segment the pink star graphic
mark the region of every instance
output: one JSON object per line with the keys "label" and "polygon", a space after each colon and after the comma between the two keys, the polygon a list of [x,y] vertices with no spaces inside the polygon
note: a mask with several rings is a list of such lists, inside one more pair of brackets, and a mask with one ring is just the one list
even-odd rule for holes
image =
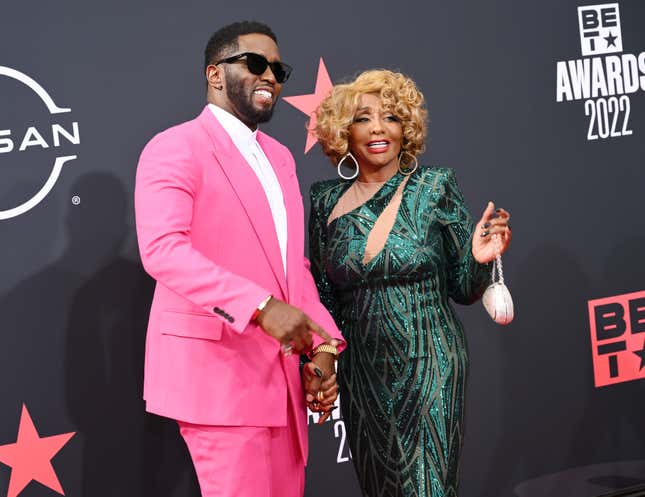
{"label": "pink star graphic", "polygon": [[33,480],[37,481],[64,496],[63,490],[50,461],[71,438],[75,432],[45,437],[40,437],[25,405],[23,404],[16,443],[0,446],[0,462],[12,468],[7,497],[16,497]]}
{"label": "pink star graphic", "polygon": [[284,97],[284,100],[302,112],[310,118],[310,122],[308,128],[307,136],[304,153],[306,154],[315,144],[317,139],[312,130],[316,127],[317,119],[315,112],[322,100],[329,95],[333,86],[322,57],[321,57],[318,70],[314,93],[289,97]]}

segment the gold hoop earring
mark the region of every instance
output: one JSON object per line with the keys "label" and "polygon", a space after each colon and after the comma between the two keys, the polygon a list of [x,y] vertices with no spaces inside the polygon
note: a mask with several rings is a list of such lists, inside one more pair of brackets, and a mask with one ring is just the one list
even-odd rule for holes
{"label": "gold hoop earring", "polygon": [[[405,151],[401,151],[398,157],[398,163],[399,161],[398,169],[399,173],[405,176],[408,176],[412,174],[417,170],[418,166],[418,161],[416,156],[409,152]],[[405,154],[412,158],[411,163],[414,163],[414,167],[410,168],[411,167],[401,168],[401,159]]]}

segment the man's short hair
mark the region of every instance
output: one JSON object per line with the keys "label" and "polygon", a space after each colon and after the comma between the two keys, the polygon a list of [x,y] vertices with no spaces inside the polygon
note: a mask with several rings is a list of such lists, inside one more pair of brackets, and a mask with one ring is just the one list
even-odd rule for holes
{"label": "man's short hair", "polygon": [[238,49],[238,37],[243,35],[252,34],[262,34],[270,37],[277,45],[277,37],[267,25],[256,21],[239,21],[223,27],[214,33],[210,38],[206,46],[204,54],[204,71],[208,65]]}

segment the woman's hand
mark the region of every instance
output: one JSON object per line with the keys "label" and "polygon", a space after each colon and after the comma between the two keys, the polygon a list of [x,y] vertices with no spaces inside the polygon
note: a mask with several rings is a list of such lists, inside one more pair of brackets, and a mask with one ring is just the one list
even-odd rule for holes
{"label": "woman's hand", "polygon": [[494,202],[489,202],[480,220],[477,224],[472,239],[472,254],[476,261],[483,264],[491,261],[495,259],[497,254],[501,254],[505,252],[509,245],[512,235],[509,223],[510,215],[507,211],[501,208],[495,209]]}
{"label": "woman's hand", "polygon": [[324,423],[329,417],[335,408],[334,404],[338,395],[338,386],[336,382],[336,375],[334,371],[334,357],[326,352],[322,352],[315,355],[311,362],[304,365],[302,372],[302,377],[305,393],[307,405],[311,411],[321,413],[318,424]]}

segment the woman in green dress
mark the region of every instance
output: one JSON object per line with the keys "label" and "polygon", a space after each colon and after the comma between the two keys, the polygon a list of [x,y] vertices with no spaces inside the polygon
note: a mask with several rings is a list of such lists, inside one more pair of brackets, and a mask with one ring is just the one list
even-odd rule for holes
{"label": "woman in green dress", "polygon": [[426,132],[426,111],[423,97],[412,80],[399,73],[379,70],[365,72],[349,84],[337,85],[318,109],[316,132],[326,154],[338,168],[341,179],[316,183],[311,188],[310,251],[313,272],[323,303],[328,306],[349,344],[339,363],[341,407],[347,430],[353,461],[364,497],[456,497],[463,432],[464,394],[468,360],[464,331],[448,299],[464,305],[479,300],[490,279],[491,261],[508,246],[511,237],[507,212],[489,203],[475,228],[451,169],[418,166],[416,156],[423,150]]}

